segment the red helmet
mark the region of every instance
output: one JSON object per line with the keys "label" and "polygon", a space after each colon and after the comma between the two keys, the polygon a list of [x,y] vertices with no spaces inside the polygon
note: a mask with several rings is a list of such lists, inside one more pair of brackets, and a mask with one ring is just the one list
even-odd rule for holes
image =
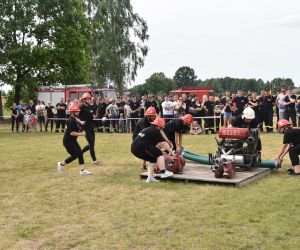
{"label": "red helmet", "polygon": [[187,125],[191,125],[194,120],[194,118],[191,114],[187,114],[181,118]]}
{"label": "red helmet", "polygon": [[87,99],[91,99],[92,98],[90,94],[91,93],[86,92],[82,95],[81,100],[81,101]]}
{"label": "red helmet", "polygon": [[70,107],[69,108],[69,112],[80,112],[80,109],[78,103],[73,103],[75,102],[71,103]]}
{"label": "red helmet", "polygon": [[145,115],[146,116],[156,116],[157,114],[157,113],[154,107],[150,107],[146,110]]}
{"label": "red helmet", "polygon": [[165,120],[162,118],[157,118],[152,122],[150,123],[161,128],[164,128],[165,126]]}
{"label": "red helmet", "polygon": [[280,119],[282,120],[279,120],[277,124],[278,125],[278,129],[279,128],[283,127],[287,125],[291,125],[291,124],[288,120],[284,119]]}

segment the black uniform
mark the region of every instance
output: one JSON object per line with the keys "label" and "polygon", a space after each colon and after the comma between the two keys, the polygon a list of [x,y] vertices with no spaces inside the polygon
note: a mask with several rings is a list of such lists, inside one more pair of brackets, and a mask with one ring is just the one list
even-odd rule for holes
{"label": "black uniform", "polygon": [[73,132],[79,132],[79,127],[77,122],[75,118],[71,116],[70,116],[68,120],[67,121],[67,128],[65,132],[63,140],[63,144],[67,151],[70,155],[65,161],[66,165],[67,164],[78,158],[79,164],[84,164],[83,153],[77,141],[77,136],[74,136],[70,135],[72,131]]}
{"label": "black uniform", "polygon": [[89,145],[86,146],[82,149],[83,153],[89,150],[90,150],[90,154],[93,161],[96,161],[95,150],[94,151],[95,141],[95,133],[94,129],[93,116],[94,112],[93,105],[88,104],[86,105],[82,105],[80,108],[81,112],[80,110],[79,116],[81,121],[85,121],[85,123],[82,127],[85,131],[86,132],[86,136],[85,136],[87,140]]}
{"label": "black uniform", "polygon": [[[242,128],[247,128],[251,129],[254,128],[258,128],[259,126],[259,124],[256,119],[252,119],[250,123],[246,123],[244,119],[242,118],[242,114],[238,116],[233,120],[232,125],[233,127]],[[257,146],[257,150],[260,151],[262,150],[261,142],[260,138],[259,138]]]}
{"label": "black uniform", "polygon": [[[212,101],[206,101],[204,104],[204,105],[206,108],[207,109],[206,114],[207,117],[210,116],[214,116],[215,103]],[[214,133],[214,118],[207,118],[205,120],[205,131],[206,135],[209,131],[212,133]]]}
{"label": "black uniform", "polygon": [[[205,111],[202,107],[202,103],[201,102],[197,103],[198,102],[193,102],[192,101],[191,106],[194,110],[194,112],[192,114],[193,116],[198,117],[204,117],[205,115]],[[202,124],[202,118],[196,118],[195,120],[198,122],[201,128],[202,129],[203,129]],[[199,109],[200,107],[200,111]],[[196,110],[197,109],[199,110]]]}
{"label": "black uniform", "polygon": [[51,133],[53,130],[53,122],[54,114],[53,112],[54,106],[47,106],[45,107],[47,114],[47,119],[45,127],[45,131],[48,131],[48,125],[50,121]]}
{"label": "black uniform", "polygon": [[56,128],[55,132],[59,132],[60,127],[61,125],[61,131],[63,132],[65,128],[65,124],[66,122],[65,120],[61,120],[61,119],[65,119],[66,117],[66,113],[67,105],[64,103],[57,103],[56,108],[59,107],[64,107],[64,109],[57,109],[57,116],[58,120],[56,122]]}
{"label": "black uniform", "polygon": [[150,120],[146,117],[148,116],[144,117],[140,120],[138,122],[136,125],[135,130],[133,132],[133,137],[132,135],[133,141],[139,133],[144,129],[150,127],[151,127],[151,125]]}
{"label": "black uniform", "polygon": [[274,97],[270,95],[267,95],[263,97],[261,101],[261,107],[262,111],[261,112],[266,129],[267,132],[273,132],[273,116],[274,112],[273,109],[273,105],[275,101]]}
{"label": "black uniform", "polygon": [[[131,114],[130,118],[139,118],[139,111],[137,110],[140,106],[140,102],[137,101],[133,102],[135,101],[130,101],[130,107],[132,111],[134,111],[136,112],[131,112]],[[132,133],[135,129],[135,127],[138,121],[138,119],[132,119],[131,121],[131,125]],[[137,111],[135,111],[136,109]]]}
{"label": "black uniform", "polygon": [[[290,118],[291,120],[294,128],[295,127],[297,126],[296,117],[295,103],[291,103],[287,105],[286,104],[285,115],[285,119],[289,121]],[[297,99],[296,95],[291,95],[290,98],[287,94],[287,96],[285,96],[284,100],[286,103],[291,102],[291,98],[292,99],[296,100]]]}
{"label": "black uniform", "polygon": [[283,144],[292,144],[292,146],[289,150],[289,156],[293,166],[299,165],[299,157],[298,157],[300,154],[300,129],[296,129],[290,128],[285,131],[283,140]]}
{"label": "black uniform", "polygon": [[155,100],[149,101],[151,100],[147,100],[145,103],[145,107],[146,111],[149,107],[154,107],[157,113],[159,113],[160,110],[159,109],[156,101]]}
{"label": "black uniform", "polygon": [[98,127],[102,127],[104,131],[105,126],[108,127],[108,122],[104,122],[103,124],[102,118],[105,116],[106,110],[106,109],[108,106],[109,105],[104,102],[100,102],[98,103],[97,112],[97,118],[100,119],[97,124]]}
{"label": "black uniform", "polygon": [[164,131],[167,137],[172,143],[173,145],[173,149],[176,150],[175,136],[175,132],[179,133],[180,134],[187,133],[185,132],[189,131],[189,126],[187,126],[181,119],[179,120],[172,120],[171,122],[167,123],[164,129]]}
{"label": "black uniform", "polygon": [[155,146],[160,142],[161,142],[165,141],[161,134],[159,129],[153,126],[152,126],[141,131],[134,140],[131,146],[131,152],[137,157],[143,160],[148,161],[151,163],[156,163],[159,156],[162,156],[162,151]]}
{"label": "black uniform", "polygon": [[245,107],[245,106],[248,102],[248,101],[247,97],[243,96],[239,97],[241,96],[237,96],[233,99],[233,103],[236,103],[237,111],[236,109],[235,116],[236,116],[240,115],[243,111]]}

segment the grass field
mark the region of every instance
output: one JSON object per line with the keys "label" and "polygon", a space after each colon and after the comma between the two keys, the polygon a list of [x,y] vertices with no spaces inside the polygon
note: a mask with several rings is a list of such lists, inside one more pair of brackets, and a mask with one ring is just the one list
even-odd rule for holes
{"label": "grass field", "polygon": [[[132,156],[129,151],[131,136],[123,134],[96,134],[96,153],[103,162],[102,167],[92,167],[89,154],[85,155],[87,168],[93,172],[93,176],[80,176],[77,161],[66,167],[63,175],[57,175],[56,162],[65,158],[67,154],[62,145],[62,134],[46,134],[42,133],[24,134],[10,134],[8,126],[0,125],[0,154],[1,158],[0,177],[0,249],[300,249],[300,238],[299,234],[300,218],[297,214],[300,207],[299,191],[300,187],[300,177],[286,177],[284,172],[289,166],[288,158],[282,169],[273,173],[265,178],[242,188],[237,188],[211,185],[188,184],[166,181],[156,184],[147,184],[139,179],[139,161]],[[204,154],[215,151],[215,141],[213,136],[185,136],[184,141],[187,150]],[[275,157],[282,141],[282,135],[274,134],[270,135],[262,135],[263,151],[263,160]],[[85,141],[82,137],[79,144],[84,145]]]}

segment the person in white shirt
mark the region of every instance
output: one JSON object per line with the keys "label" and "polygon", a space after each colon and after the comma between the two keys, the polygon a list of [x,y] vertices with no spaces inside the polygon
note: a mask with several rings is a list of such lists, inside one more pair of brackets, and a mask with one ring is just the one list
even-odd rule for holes
{"label": "person in white shirt", "polygon": [[285,108],[286,110],[285,100],[284,100],[287,95],[285,87],[282,87],[280,92],[277,96],[276,101],[276,105],[278,109],[278,121],[282,119],[284,119],[285,115]]}
{"label": "person in white shirt", "polygon": [[165,96],[165,101],[163,102],[162,103],[163,118],[166,119],[166,123],[167,122],[171,121],[174,117],[174,110],[176,106],[173,102],[170,101],[168,96]]}
{"label": "person in white shirt", "polygon": [[126,131],[129,132],[131,131],[131,124],[130,119],[132,110],[131,109],[129,103],[129,102],[127,99],[123,102],[125,102],[124,109],[124,113],[126,121]]}
{"label": "person in white shirt", "polygon": [[43,125],[45,128],[45,106],[39,99],[37,102],[36,108],[36,112],[38,119],[38,120],[40,127],[40,132],[42,132]]}

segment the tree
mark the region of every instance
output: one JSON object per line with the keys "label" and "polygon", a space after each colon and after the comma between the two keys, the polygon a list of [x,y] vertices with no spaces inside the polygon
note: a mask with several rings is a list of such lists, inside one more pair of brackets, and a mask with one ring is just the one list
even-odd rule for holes
{"label": "tree", "polygon": [[181,67],[175,72],[175,74],[174,79],[176,83],[178,88],[185,86],[194,86],[195,81],[197,78],[193,69],[189,67],[185,66]]}
{"label": "tree", "polygon": [[137,96],[141,96],[146,94],[161,95],[163,96],[168,94],[169,92],[170,91],[176,88],[176,84],[174,80],[167,78],[164,73],[160,72],[152,74],[148,79],[147,78],[144,84],[135,86],[132,90],[132,93]]}
{"label": "tree", "polygon": [[91,34],[92,38],[92,81],[100,83],[105,83],[114,82],[116,87],[121,91],[129,80],[134,80],[137,73],[137,69],[143,66],[144,62],[144,58],[147,54],[148,48],[145,44],[145,42],[149,37],[147,33],[148,28],[146,23],[138,14],[133,11],[130,0],[104,0],[89,0],[89,18],[92,26],[92,30]]}
{"label": "tree", "polygon": [[2,1],[0,4],[0,81],[12,86],[14,90],[14,102],[18,103],[21,97],[21,93],[22,89],[27,88],[35,89],[41,83],[43,84],[84,82],[88,80],[89,66],[89,40],[88,23],[85,17],[86,6],[82,0],[69,0],[59,1],[51,0],[47,1],[41,0],[17,0],[13,1]]}
{"label": "tree", "polygon": [[274,91],[275,91],[281,88],[281,87],[285,87],[287,88],[291,87],[293,88],[295,87],[294,84],[293,80],[289,78],[275,78],[270,82],[272,83],[270,83],[273,90]]}

